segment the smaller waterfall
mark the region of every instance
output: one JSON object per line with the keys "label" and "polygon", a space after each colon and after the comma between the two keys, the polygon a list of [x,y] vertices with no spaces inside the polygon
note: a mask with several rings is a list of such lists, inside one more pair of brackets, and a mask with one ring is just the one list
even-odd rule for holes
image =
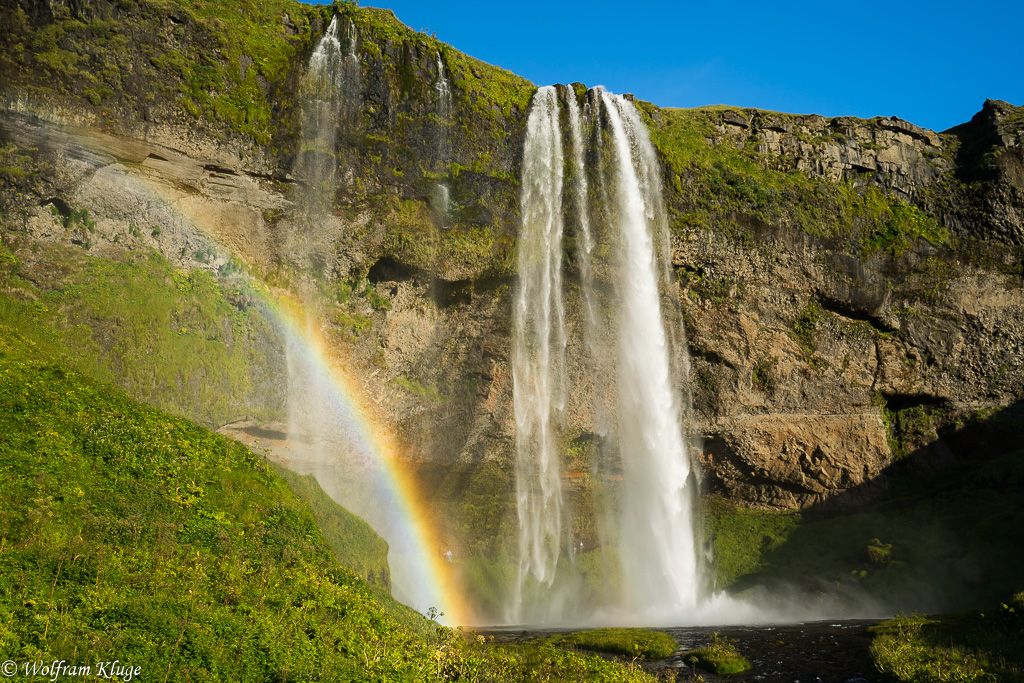
{"label": "smaller waterfall", "polygon": [[349,19],[345,19],[345,52],[342,64],[341,78],[343,91],[345,95],[343,102],[345,116],[351,124],[359,124],[354,119],[361,113],[363,96],[360,60],[357,54],[358,32],[356,25]]}
{"label": "smaller waterfall", "polygon": [[306,186],[302,201],[307,220],[313,220],[330,211],[340,179],[348,183],[349,178],[338,178],[339,156],[343,157],[347,154],[348,144],[361,122],[362,100],[362,83],[360,62],[356,52],[358,37],[356,26],[349,19],[335,15],[311,56],[307,71],[300,86],[300,98],[302,110],[300,143],[295,164],[296,175]]}
{"label": "smaller waterfall", "polygon": [[343,54],[338,32],[338,17],[334,16],[311,56],[308,69],[300,86],[302,113],[301,138],[295,166],[297,177],[307,185],[303,197],[307,216],[323,215],[330,207],[336,182],[338,143],[338,115],[345,90],[344,65],[346,58]]}
{"label": "smaller waterfall", "polygon": [[[437,119],[436,136],[436,142],[437,162],[441,169],[446,169],[451,160],[451,138],[450,133],[452,109],[452,90],[440,52],[436,56],[437,76],[434,85],[436,96],[436,115]],[[431,193],[431,203],[436,217],[436,221],[442,228],[448,224],[452,207],[449,186],[439,180],[434,186]]]}
{"label": "smaller waterfall", "polygon": [[437,96],[437,115],[443,124],[447,124],[450,118],[452,109],[452,99],[451,86],[446,74],[446,70],[440,52],[436,56],[437,78],[434,85]]}
{"label": "smaller waterfall", "polygon": [[519,242],[519,278],[513,309],[513,354],[514,408],[517,430],[516,492],[520,534],[519,576],[513,618],[519,622],[538,601],[529,594],[536,586],[540,591],[552,587],[563,542],[564,515],[558,441],[566,404],[564,359],[566,343],[561,277],[563,160],[557,91],[550,86],[539,89],[528,119],[522,178],[522,230]]}

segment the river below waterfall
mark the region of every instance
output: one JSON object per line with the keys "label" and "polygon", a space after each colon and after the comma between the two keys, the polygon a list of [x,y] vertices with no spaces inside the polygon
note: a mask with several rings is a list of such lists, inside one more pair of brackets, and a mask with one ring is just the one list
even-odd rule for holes
{"label": "river below waterfall", "polygon": [[[692,674],[697,673],[706,682],[728,681],[735,683],[873,683],[878,680],[869,655],[871,639],[865,630],[878,620],[834,620],[780,625],[671,627],[654,629],[673,635],[680,648],[670,659],[645,662],[644,668],[669,680],[684,681],[698,680]],[[736,647],[751,663],[753,669],[742,674],[718,675],[692,669],[682,661],[680,653],[707,645],[716,633],[719,637],[735,641]],[[528,630],[507,628],[477,629],[479,634],[494,637],[495,642],[514,643],[572,631],[560,628]]]}

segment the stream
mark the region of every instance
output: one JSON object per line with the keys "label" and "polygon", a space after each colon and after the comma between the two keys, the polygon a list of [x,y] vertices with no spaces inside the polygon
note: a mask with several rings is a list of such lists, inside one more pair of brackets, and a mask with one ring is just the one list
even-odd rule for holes
{"label": "stream", "polygon": [[[735,683],[873,683],[878,680],[868,651],[872,640],[865,630],[879,620],[832,620],[781,625],[669,627],[653,629],[673,635],[681,649],[669,659],[644,662],[644,668],[669,680],[685,681],[698,680],[691,675],[698,673],[706,683],[729,681]],[[742,674],[716,675],[699,669],[695,672],[683,661],[680,653],[707,645],[716,632],[719,637],[734,641],[737,648],[751,663],[753,669]],[[477,630],[481,635],[494,636],[495,642],[518,642],[573,631],[559,628],[528,630],[504,628]]]}

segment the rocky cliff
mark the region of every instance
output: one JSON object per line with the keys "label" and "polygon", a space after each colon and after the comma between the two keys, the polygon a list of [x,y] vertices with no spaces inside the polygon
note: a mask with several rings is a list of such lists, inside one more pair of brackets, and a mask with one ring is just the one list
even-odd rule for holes
{"label": "rocky cliff", "polygon": [[[368,408],[395,428],[463,554],[498,554],[514,524],[512,460],[514,449],[509,333],[518,214],[517,172],[532,84],[401,25],[389,12],[342,3],[316,8],[282,0],[256,4],[141,0],[32,3],[4,0],[0,17],[2,97],[0,183],[4,257],[5,324],[36,329],[70,347],[77,335],[99,349],[90,358],[135,393],[212,424],[284,419],[282,344],[258,299],[277,292],[301,300],[377,404]],[[982,453],[955,435],[998,408],[1018,405],[1024,391],[1024,109],[990,100],[971,122],[939,134],[895,118],[833,119],[721,107],[676,111],[638,102],[661,156],[672,225],[672,254],[692,357],[690,429],[699,448],[706,490],[755,507],[793,508],[864,495],[884,486],[886,472],[899,463],[929,464]],[[359,59],[358,106],[339,126],[338,178],[327,215],[310,222],[299,206],[305,180],[294,172],[300,135],[299,96],[308,56],[334,13],[342,15]],[[146,298],[73,304],[71,286],[87,264],[112,262],[109,279],[146,258],[164,264],[152,280],[174,294],[166,317],[128,328]],[[576,534],[596,543],[589,519],[591,464],[603,451],[592,422],[593,396],[573,396],[564,443]],[[118,372],[128,348],[163,325],[198,349],[217,349],[223,360],[179,372],[147,357],[133,361],[154,371],[141,377]],[[194,279],[227,308],[199,315]],[[452,80],[451,114],[439,108],[441,68]],[[216,394],[216,411],[196,408]],[[569,323],[579,328],[579,311],[569,310]],[[579,334],[569,353],[581,359]],[[586,372],[578,359],[569,372]]]}

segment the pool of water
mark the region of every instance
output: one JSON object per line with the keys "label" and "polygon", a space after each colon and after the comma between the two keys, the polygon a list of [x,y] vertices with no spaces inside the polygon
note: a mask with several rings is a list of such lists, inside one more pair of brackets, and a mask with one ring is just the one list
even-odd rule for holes
{"label": "pool of water", "polygon": [[[728,681],[736,683],[875,683],[878,679],[869,655],[870,639],[865,629],[878,620],[833,620],[782,625],[673,627],[655,629],[672,635],[681,648],[669,659],[643,663],[645,668],[669,680],[684,681],[696,680],[692,674],[697,673],[707,682]],[[734,641],[736,648],[751,662],[752,670],[741,674],[719,676],[698,669],[695,673],[682,659],[682,652],[707,645],[715,635]],[[565,629],[502,629],[478,629],[479,634],[494,636],[495,642],[517,642],[572,631]]]}

